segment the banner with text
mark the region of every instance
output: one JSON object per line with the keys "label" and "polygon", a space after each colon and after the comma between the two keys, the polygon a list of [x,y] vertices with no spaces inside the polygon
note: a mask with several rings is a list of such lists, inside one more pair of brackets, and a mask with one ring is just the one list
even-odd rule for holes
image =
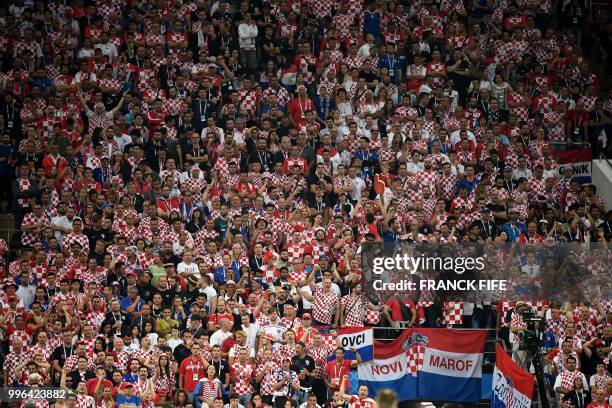
{"label": "banner with text", "polygon": [[[343,347],[345,350],[344,358],[348,360],[356,360],[356,355],[351,349],[355,349],[359,354],[363,362],[367,362],[373,360],[374,356],[374,342],[373,329],[370,327],[346,327],[338,330],[337,345]],[[335,353],[333,352],[328,356],[328,361],[332,361],[335,360]]]}
{"label": "banner with text", "polygon": [[482,330],[465,331],[445,329],[407,329],[399,338],[390,343],[375,343],[374,352],[374,362],[360,365],[358,370],[360,383],[369,386],[370,396],[375,396],[377,392],[384,388],[398,390],[400,400],[427,400],[457,402],[477,402],[481,400],[482,363],[486,337],[486,331]]}
{"label": "banner with text", "polygon": [[583,148],[561,151],[554,151],[553,154],[558,161],[559,165],[558,167],[559,175],[562,176],[565,167],[570,166],[573,168],[572,176],[583,182],[591,182],[592,160],[592,151],[590,147],[583,147]]}

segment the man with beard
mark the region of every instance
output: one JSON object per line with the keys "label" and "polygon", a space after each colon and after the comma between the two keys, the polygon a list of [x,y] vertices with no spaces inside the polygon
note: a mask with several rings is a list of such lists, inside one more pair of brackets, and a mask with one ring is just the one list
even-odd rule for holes
{"label": "man with beard", "polygon": [[267,142],[265,138],[261,137],[256,141],[257,150],[250,153],[248,163],[251,164],[257,162],[261,163],[261,168],[263,172],[267,172],[272,170],[273,157],[271,152],[267,148]]}
{"label": "man with beard", "polygon": [[161,256],[164,267],[166,267],[170,264],[176,267],[181,260],[174,253],[172,249],[173,242],[169,241],[163,241],[163,248],[161,254]]}

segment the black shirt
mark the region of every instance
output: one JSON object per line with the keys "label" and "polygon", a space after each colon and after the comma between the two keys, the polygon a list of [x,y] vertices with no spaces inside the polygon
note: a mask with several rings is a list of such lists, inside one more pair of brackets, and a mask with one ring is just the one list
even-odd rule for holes
{"label": "black shirt", "polygon": [[[309,374],[315,369],[315,363],[314,359],[310,356],[306,355],[302,357],[295,355],[292,360],[292,365],[291,369],[299,375],[302,370],[306,370]],[[300,388],[312,388],[312,381],[311,376],[307,375],[303,378],[300,377]]]}
{"label": "black shirt", "polygon": [[139,284],[138,287],[139,294],[142,299],[146,302],[151,301],[153,297],[153,296],[157,291],[157,289],[153,286],[149,284]]}
{"label": "black shirt", "polygon": [[83,233],[88,237],[89,241],[89,245],[92,250],[95,248],[95,244],[97,240],[101,240],[108,244],[112,239],[114,234],[111,230],[102,228],[98,229],[90,228],[86,228]]}
{"label": "black shirt", "polygon": [[[468,88],[471,81],[471,77],[469,75],[467,76],[458,75],[457,72],[461,72],[468,71],[469,67],[467,63],[463,60],[462,60],[457,67],[455,71],[449,74],[449,78],[453,79],[455,84],[455,89],[459,90],[463,89],[464,90]],[[447,63],[447,67],[455,64],[457,62],[452,59]]]}
{"label": "black shirt", "polygon": [[189,348],[187,348],[184,344],[180,344],[175,347],[173,354],[180,367],[180,365],[184,359],[185,359],[191,355],[191,352]]}
{"label": "black shirt", "polygon": [[158,292],[162,298],[162,306],[167,307],[171,306],[173,298],[177,295],[176,291],[169,289],[171,290],[158,290]]}
{"label": "black shirt", "polygon": [[214,361],[212,360],[208,362],[213,365],[218,378],[220,379],[222,384],[224,384],[227,382],[225,380],[227,375],[229,375],[229,366],[228,362],[224,359],[220,359],[219,361]]}

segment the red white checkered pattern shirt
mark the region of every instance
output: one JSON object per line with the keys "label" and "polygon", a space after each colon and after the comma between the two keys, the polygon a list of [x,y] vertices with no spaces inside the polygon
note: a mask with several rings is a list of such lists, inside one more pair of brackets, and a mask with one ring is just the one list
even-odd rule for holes
{"label": "red white checkered pattern shirt", "polygon": [[251,119],[255,117],[257,110],[258,104],[260,100],[260,95],[258,91],[254,89],[247,90],[242,88],[239,92],[240,108],[240,112],[246,117]]}
{"label": "red white checkered pattern shirt", "polygon": [[366,308],[366,303],[365,299],[361,296],[348,295],[343,297],[340,302],[344,307],[345,326],[350,326],[359,327],[363,326],[363,319],[365,314]]}
{"label": "red white checkered pattern shirt", "polygon": [[258,376],[262,373],[267,371],[269,374],[264,375],[261,382],[260,387],[260,393],[264,396],[268,396],[273,395],[273,386],[276,382],[276,380],[272,374],[277,371],[281,368],[279,364],[273,360],[272,361],[262,362],[258,364],[256,371],[256,375]]}
{"label": "red white checkered pattern shirt", "polygon": [[447,326],[454,326],[462,324],[463,310],[463,302],[444,302],[443,323]]}
{"label": "red white checkered pattern shirt", "polygon": [[587,341],[597,336],[597,327],[592,321],[588,320],[581,320],[575,323],[576,333],[583,341]]}
{"label": "red white checkered pattern shirt", "polygon": [[273,94],[277,96],[277,99],[280,105],[287,107],[290,100],[290,96],[288,92],[284,87],[280,87],[276,90],[270,87],[269,87],[264,90],[262,94],[262,98],[264,103],[268,103],[269,97]]}
{"label": "red white checkered pattern shirt", "polygon": [[[32,226],[38,224],[42,224],[43,227],[41,229],[50,225],[49,220],[43,212],[40,216],[35,216],[34,212],[29,212],[24,218],[21,224],[22,228],[25,226]],[[40,234],[33,231],[24,231],[22,235],[22,245],[27,246],[34,246],[34,244],[40,240]]]}
{"label": "red white checkered pattern shirt", "polygon": [[323,344],[321,346],[309,345],[308,350],[308,355],[312,357],[315,361],[315,368],[313,371],[313,378],[322,379],[324,374],[324,370],[326,365],[327,359],[333,348],[334,347]]}
{"label": "red white checkered pattern shirt", "polygon": [[254,365],[247,363],[243,364],[236,362],[231,366],[230,374],[232,379],[233,391],[234,392],[240,395],[245,395],[253,393],[253,389],[252,380],[254,377],[255,369]]}
{"label": "red white checkered pattern shirt", "polygon": [[78,242],[82,247],[84,251],[88,253],[90,249],[89,244],[89,240],[86,235],[82,234],[69,233],[64,236],[62,242],[62,246],[70,248],[74,243]]}
{"label": "red white checkered pattern shirt", "polygon": [[11,386],[17,379],[14,373],[15,367],[28,361],[31,359],[31,353],[24,351],[18,354],[13,351],[8,354],[5,358],[3,369],[7,372],[8,378],[8,386]]}
{"label": "red white checkered pattern shirt", "polygon": [[340,299],[332,290],[326,291],[319,287],[315,291],[314,295],[313,310],[313,318],[319,322],[328,325],[332,325],[332,318],[335,312]]}

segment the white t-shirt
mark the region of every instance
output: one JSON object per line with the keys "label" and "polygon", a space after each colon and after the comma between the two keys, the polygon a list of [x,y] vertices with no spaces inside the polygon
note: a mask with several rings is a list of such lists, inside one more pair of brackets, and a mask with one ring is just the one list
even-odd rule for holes
{"label": "white t-shirt", "polygon": [[251,347],[253,350],[255,349],[256,341],[258,335],[260,330],[260,326],[256,323],[249,323],[248,328],[244,325],[241,326],[243,331],[246,333],[246,339],[247,345]]}
{"label": "white t-shirt", "polygon": [[407,163],[407,171],[411,173],[415,174],[419,172],[424,170],[424,164],[425,163],[421,162],[416,163],[412,160]]}
{"label": "white t-shirt", "polygon": [[125,146],[126,146],[131,143],[132,143],[132,137],[126,134],[122,134],[119,136],[114,136],[114,140],[116,141],[119,146],[120,149],[123,153]]}
{"label": "white t-shirt", "polygon": [[197,276],[200,277],[200,272],[198,267],[196,263],[190,262],[192,263],[187,264],[184,262],[180,262],[177,266],[177,273],[182,274],[192,275],[192,274]]}
{"label": "white t-shirt", "polygon": [[208,307],[209,313],[210,313],[212,307],[212,303],[213,299],[217,297],[217,293],[215,289],[213,287],[209,286],[205,288],[200,288],[197,290],[201,293],[202,293],[206,294],[207,300],[206,306]]}
{"label": "white t-shirt", "polygon": [[117,57],[118,55],[117,49],[115,45],[109,42],[105,44],[96,44],[93,49],[98,48],[102,49],[102,54],[108,57],[110,62],[112,63],[113,59]]}
{"label": "white t-shirt", "polygon": [[[68,219],[64,214],[63,216],[59,216],[51,218],[51,224],[58,227],[65,228],[72,230],[72,221],[68,220]],[[64,233],[60,231],[55,231],[54,233],[56,238],[61,245],[62,242],[62,238],[63,240]]]}
{"label": "white t-shirt", "polygon": [[261,332],[262,332],[270,336],[275,338],[275,342],[273,344],[273,350],[280,348],[280,343],[278,343],[282,338],[287,328],[283,325],[279,323],[281,322],[277,320],[276,324],[271,322],[269,324],[265,325],[261,328]]}
{"label": "white t-shirt", "polygon": [[[312,309],[312,303],[309,301],[303,296],[302,297],[302,304],[304,311],[311,311]],[[301,287],[300,290],[301,293],[305,293],[309,295],[312,295],[312,291],[310,287],[311,286],[306,285],[308,286]]]}
{"label": "white t-shirt", "polygon": [[370,57],[370,48],[371,48],[370,44],[366,43],[359,48],[357,55],[360,57],[362,57],[366,58]]}
{"label": "white t-shirt", "polygon": [[527,274],[530,278],[537,278],[540,274],[540,266],[537,264],[527,264],[522,267],[522,272]]}
{"label": "white t-shirt", "polygon": [[362,192],[366,185],[365,181],[361,178],[359,177],[355,177],[354,181],[355,181],[354,185],[354,189],[352,195],[355,200],[359,199],[362,195]]}
{"label": "white t-shirt", "polygon": [[175,348],[176,347],[181,344],[183,344],[183,343],[182,339],[177,339],[173,338],[169,340],[168,339],[167,344],[171,348],[173,352]]}
{"label": "white t-shirt", "polygon": [[211,346],[217,345],[221,346],[226,339],[232,336],[232,334],[229,330],[225,332],[220,329],[219,329],[210,336],[209,342]]}
{"label": "white t-shirt", "polygon": [[[453,147],[461,140],[460,134],[461,130],[455,130],[450,136],[450,142]],[[468,130],[466,133],[467,133],[467,138],[475,144],[476,144],[476,139],[474,133]]]}
{"label": "white t-shirt", "polygon": [[92,48],[82,48],[78,51],[77,56],[77,58],[80,59],[88,59],[94,56],[94,49]]}

